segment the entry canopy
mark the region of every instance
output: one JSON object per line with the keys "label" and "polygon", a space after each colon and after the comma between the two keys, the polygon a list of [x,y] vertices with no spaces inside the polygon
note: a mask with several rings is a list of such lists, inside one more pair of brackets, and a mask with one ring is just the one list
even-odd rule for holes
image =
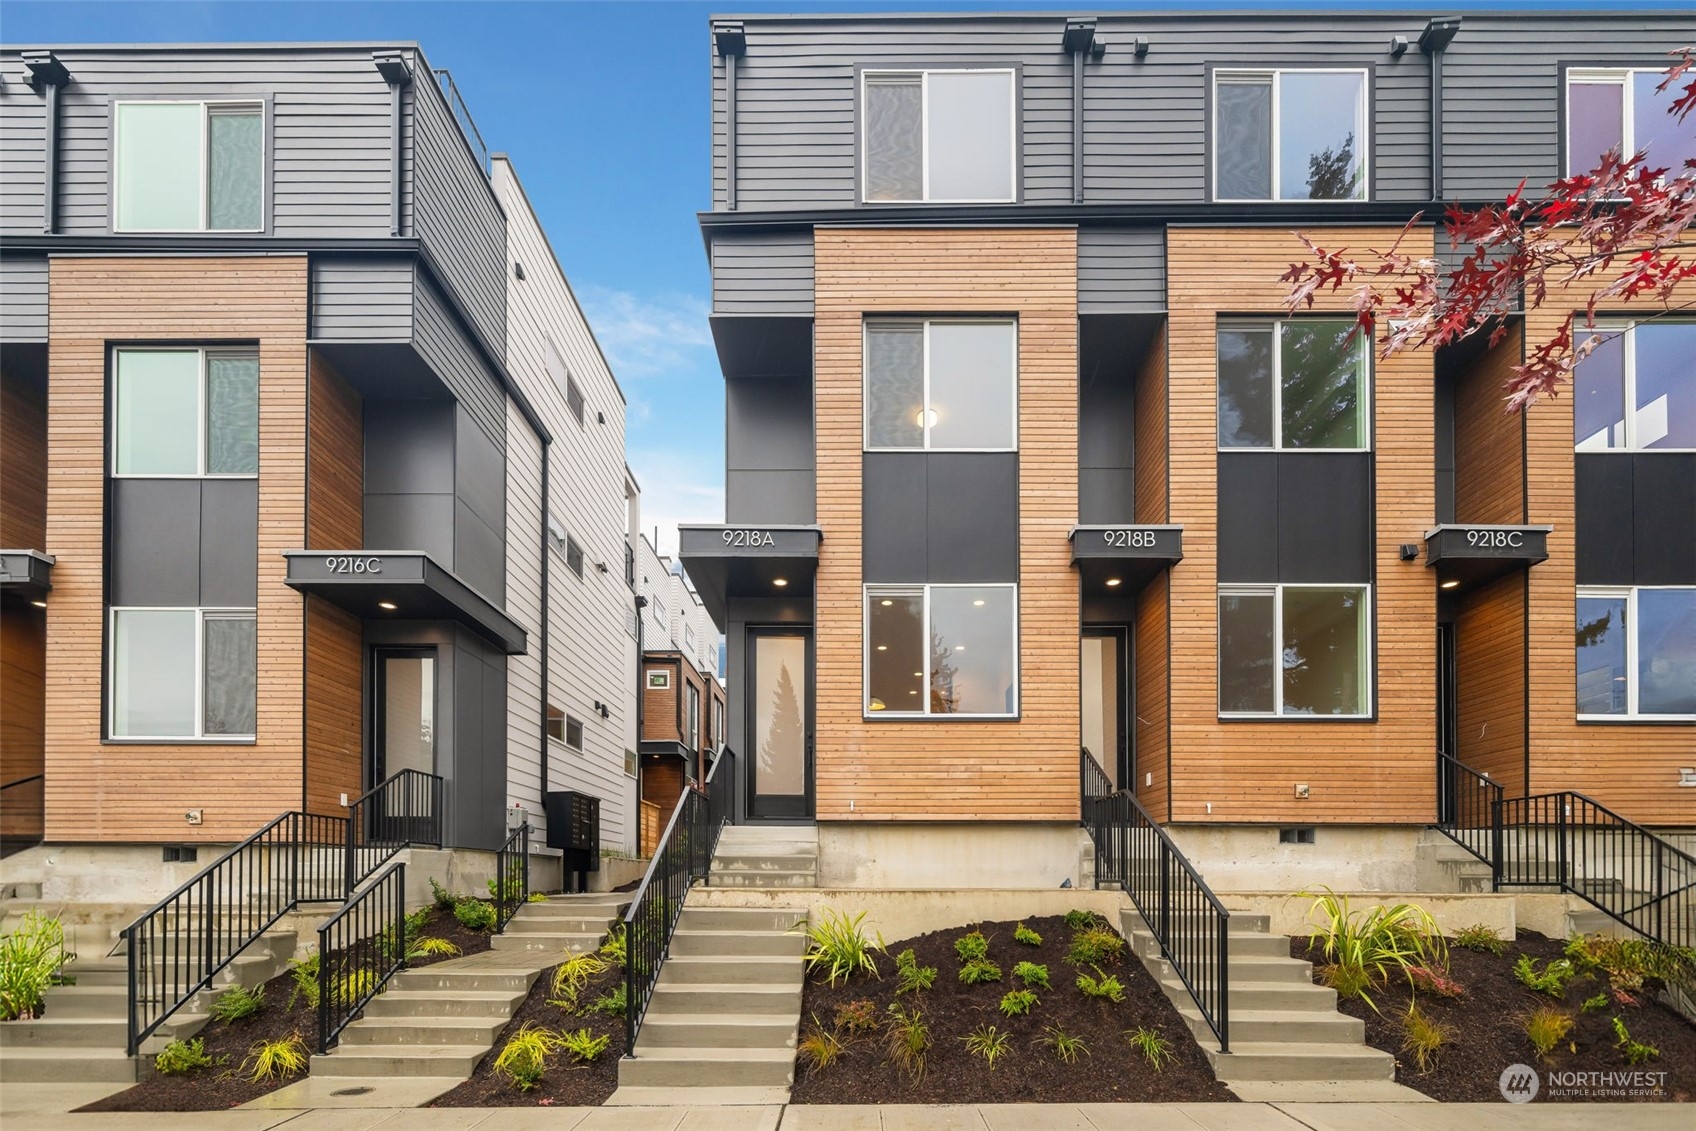
{"label": "entry canopy", "polygon": [[1448,591],[1475,587],[1514,571],[1527,569],[1547,558],[1546,538],[1552,527],[1547,525],[1494,525],[1444,524],[1433,528],[1425,534],[1427,566],[1437,570],[1441,588]]}
{"label": "entry canopy", "polygon": [[287,567],[286,584],[299,592],[318,595],[363,619],[453,620],[482,636],[511,656],[526,652],[526,631],[502,610],[421,551],[353,550],[284,551]]}
{"label": "entry canopy", "polygon": [[32,600],[43,600],[51,589],[51,570],[56,558],[32,549],[0,549],[0,590]]}
{"label": "entry canopy", "polygon": [[725,628],[728,598],[812,598],[822,532],[817,525],[688,525],[679,527],[679,557],[709,614],[721,631]]}
{"label": "entry canopy", "polygon": [[1121,525],[1077,525],[1067,534],[1072,546],[1072,562],[1079,567],[1086,594],[1127,596],[1136,593],[1155,577],[1182,559],[1182,527],[1178,525],[1125,524]]}

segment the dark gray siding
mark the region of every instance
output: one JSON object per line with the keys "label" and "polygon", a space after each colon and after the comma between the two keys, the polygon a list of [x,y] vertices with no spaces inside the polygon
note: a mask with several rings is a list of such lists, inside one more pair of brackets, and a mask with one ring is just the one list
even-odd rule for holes
{"label": "dark gray siding", "polygon": [[353,259],[314,257],[312,262],[311,291],[312,339],[358,342],[411,340],[414,267],[409,259]]}
{"label": "dark gray siding", "polygon": [[43,225],[45,100],[20,78],[24,70],[17,52],[0,51],[0,232],[40,233]]}
{"label": "dark gray siding", "polygon": [[413,330],[415,347],[490,438],[504,452],[505,418],[505,396],[498,377],[468,340],[464,329],[444,297],[423,270],[418,269],[414,282]]}
{"label": "dark gray siding", "polygon": [[455,573],[496,605],[505,604],[505,556],[506,470],[502,446],[490,439],[462,406],[456,413],[454,552]]}
{"label": "dark gray siding", "polygon": [[1165,252],[1163,228],[1081,228],[1078,233],[1078,301],[1080,314],[1161,312],[1166,308],[1165,285]]}
{"label": "dark gray siding", "polygon": [[752,379],[744,378],[726,381],[726,520],[733,523],[812,523],[816,517],[812,382],[804,376],[795,378]]}
{"label": "dark gray siding", "polygon": [[814,269],[812,232],[807,229],[765,232],[727,233],[714,237],[712,248],[713,310],[716,314],[805,315],[813,314]]}
{"label": "dark gray siding", "polygon": [[25,257],[9,255],[0,258],[0,342],[45,342],[47,337],[48,313],[48,263],[45,257]]}

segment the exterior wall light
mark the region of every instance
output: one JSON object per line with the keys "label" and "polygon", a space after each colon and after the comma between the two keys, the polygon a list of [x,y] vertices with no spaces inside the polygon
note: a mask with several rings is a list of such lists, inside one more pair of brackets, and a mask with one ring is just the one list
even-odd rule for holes
{"label": "exterior wall light", "polygon": [[1448,580],[1440,583],[1440,588],[1444,590],[1451,590],[1459,587],[1460,583],[1458,580]]}
{"label": "exterior wall light", "polygon": [[1105,583],[1108,587],[1119,587],[1122,583],[1122,579],[1116,577],[1107,579]]}
{"label": "exterior wall light", "polygon": [[772,584],[776,587],[780,588],[788,586],[788,582],[786,578],[779,577],[773,579]]}
{"label": "exterior wall light", "polygon": [[378,601],[378,607],[386,611],[395,611],[398,607],[395,603],[386,601]]}

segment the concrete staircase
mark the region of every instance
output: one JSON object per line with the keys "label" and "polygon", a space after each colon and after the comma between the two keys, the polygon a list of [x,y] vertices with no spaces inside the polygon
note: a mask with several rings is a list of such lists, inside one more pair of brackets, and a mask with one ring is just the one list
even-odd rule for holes
{"label": "concrete staircase", "polygon": [[590,893],[550,897],[546,902],[528,903],[518,911],[503,933],[492,937],[492,950],[506,952],[535,952],[547,956],[546,967],[557,963],[567,950],[596,950],[614,919],[622,915],[629,904],[629,896],[619,893]]}
{"label": "concrete staircase", "polygon": [[816,826],[776,826],[732,825],[722,830],[711,865],[711,885],[724,887],[811,888],[818,886],[818,839]]}
{"label": "concrete staircase", "polygon": [[647,1103],[683,1088],[702,1102],[785,1102],[792,1079],[802,991],[804,936],[791,928],[807,917],[804,909],[684,907],[632,1056],[619,1062],[619,1090],[610,1102],[621,1105]]}

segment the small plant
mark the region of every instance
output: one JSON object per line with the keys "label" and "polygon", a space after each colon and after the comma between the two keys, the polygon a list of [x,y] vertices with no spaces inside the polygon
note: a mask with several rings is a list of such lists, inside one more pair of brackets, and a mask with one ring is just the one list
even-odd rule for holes
{"label": "small plant", "polygon": [[439,884],[433,876],[429,880],[434,905],[437,909],[450,912],[461,898]]}
{"label": "small plant", "polygon": [[887,1009],[888,1019],[884,1024],[885,1046],[889,1061],[915,1085],[922,1080],[926,1067],[926,1059],[930,1045],[929,1031],[918,1009],[906,1010],[893,1002]]}
{"label": "small plant", "polygon": [[60,982],[59,971],[76,957],[66,950],[63,926],[58,918],[31,911],[24,914],[17,930],[0,937],[0,1021],[33,1018],[39,1014],[45,989]]}
{"label": "small plant", "polygon": [[1076,980],[1077,987],[1085,996],[1095,998],[1105,998],[1114,1003],[1122,1003],[1125,999],[1124,988],[1117,977],[1104,974],[1099,966],[1095,966],[1096,977],[1092,977],[1086,974],[1079,974]]}
{"label": "small plant", "polygon": [[406,956],[409,962],[427,958],[443,957],[448,958],[459,956],[462,952],[459,946],[446,939],[433,936],[426,936],[410,941]]}
{"label": "small plant", "polygon": [[1157,1073],[1161,1071],[1164,1065],[1173,1056],[1171,1043],[1162,1036],[1158,1030],[1145,1027],[1141,1027],[1126,1032],[1133,1049],[1141,1052],[1145,1059]]}
{"label": "small plant", "polygon": [[503,885],[493,877],[486,881],[487,890],[491,901],[510,903],[520,902],[523,897],[523,881],[521,876],[510,874]]}
{"label": "small plant", "polygon": [[825,910],[817,923],[807,921],[796,925],[809,941],[803,960],[809,971],[824,969],[830,986],[835,986],[838,981],[846,982],[856,974],[865,974],[875,978],[879,976],[873,952],[884,949],[882,937],[878,934],[875,944],[867,936],[862,925],[867,913],[862,912],[850,919],[846,912]]}
{"label": "small plant", "polygon": [[1320,968],[1319,973],[1321,982],[1335,991],[1340,998],[1357,999],[1364,1000],[1376,1010],[1367,992],[1373,983],[1370,972],[1356,967],[1334,963]]}
{"label": "small plant", "polygon": [[1046,965],[1024,961],[1020,961],[1014,966],[1013,976],[1026,986],[1032,988],[1046,990],[1050,990],[1049,971]]}
{"label": "small plant", "polygon": [[288,1079],[304,1070],[309,1062],[309,1053],[298,1032],[276,1040],[258,1042],[250,1048],[248,1057],[238,1069],[238,1074],[247,1076],[254,1083],[275,1079]]}
{"label": "small plant", "polygon": [[1455,1034],[1453,1027],[1431,1018],[1414,1004],[1402,1018],[1403,1039],[1401,1048],[1413,1057],[1421,1074],[1427,1074],[1434,1068],[1440,1049],[1454,1038]]}
{"label": "small plant", "polygon": [[1513,968],[1514,975],[1526,988],[1558,998],[1564,995],[1567,984],[1578,974],[1572,961],[1564,958],[1551,960],[1539,972],[1535,959],[1522,954]]}
{"label": "small plant", "polygon": [[1007,1033],[998,1031],[994,1025],[982,1026],[963,1039],[969,1053],[986,1061],[989,1070],[993,1072],[995,1061],[1008,1053],[1009,1037]]}
{"label": "small plant", "polygon": [[1092,911],[1078,909],[1074,909],[1067,912],[1064,917],[1065,926],[1070,930],[1077,931],[1096,925],[1099,917]]}
{"label": "small plant", "polygon": [[202,1037],[186,1041],[180,1039],[171,1041],[155,1058],[155,1070],[162,1075],[175,1075],[186,1074],[215,1064],[213,1058],[206,1054]]}
{"label": "small plant", "polygon": [[492,903],[468,897],[454,903],[453,914],[460,924],[470,930],[488,930],[494,927],[497,920],[497,910]]}
{"label": "small plant", "polygon": [[315,953],[308,958],[291,962],[289,968],[292,985],[289,999],[286,1006],[287,1010],[293,1010],[298,1000],[304,999],[308,1007],[317,1010],[321,994],[320,971],[320,955]]}
{"label": "small plant", "polygon": [[1045,1036],[1039,1038],[1039,1043],[1050,1048],[1061,1061],[1070,1064],[1076,1062],[1080,1054],[1090,1055],[1087,1045],[1081,1037],[1068,1034],[1056,1024],[1044,1028]]}
{"label": "small plant", "polygon": [[988,958],[989,941],[979,930],[973,930],[955,941],[954,948],[960,962],[964,964]]}
{"label": "small plant", "polygon": [[1582,1003],[1581,1010],[1585,1012],[1599,1012],[1608,1009],[1611,1000],[1607,992],[1603,991],[1587,999]]}
{"label": "small plant", "polygon": [[491,1066],[495,1074],[506,1079],[520,1090],[527,1091],[539,1083],[545,1071],[548,1056],[563,1047],[560,1035],[527,1021],[504,1045]]}
{"label": "small plant", "polygon": [[214,1019],[228,1023],[254,1015],[263,1007],[263,986],[251,989],[239,986],[233,986],[219,994],[210,1007],[210,1014]]}
{"label": "small plant", "polygon": [[1125,942],[1122,936],[1107,926],[1097,925],[1084,928],[1073,936],[1066,958],[1073,965],[1095,965],[1116,963],[1120,961]]}
{"label": "small plant", "polygon": [[580,1010],[580,1015],[589,1015],[598,1013],[615,1018],[624,1018],[628,1008],[628,983],[620,980],[612,990],[598,998],[594,1002]]}
{"label": "small plant", "polygon": [[1433,993],[1446,998],[1459,998],[1465,995],[1466,991],[1463,985],[1443,971],[1420,966],[1410,966],[1407,971],[1409,978],[1415,989]]}
{"label": "small plant", "polygon": [[1000,1012],[1009,1017],[1027,1015],[1039,1000],[1038,995],[1029,989],[1009,990],[1002,998],[999,1004]]}
{"label": "small plant", "polygon": [[341,1005],[350,1007],[356,1005],[378,991],[378,976],[374,970],[366,968],[355,968],[338,977],[335,981],[332,991],[332,1000]]}
{"label": "small plant", "polygon": [[627,959],[627,937],[625,924],[621,922],[616,924],[609,930],[607,938],[598,951],[607,961],[621,968],[625,966]]}
{"label": "small plant", "polygon": [[1496,929],[1482,924],[1477,924],[1462,929],[1453,936],[1452,944],[1468,950],[1495,955],[1501,955],[1508,945],[1500,936]]}
{"label": "small plant", "polygon": [[1448,968],[1447,945],[1432,915],[1411,903],[1373,907],[1364,911],[1352,911],[1347,896],[1339,896],[1328,889],[1314,898],[1308,920],[1317,922],[1309,936],[1309,948],[1318,948],[1329,966],[1328,983],[1342,996],[1357,997],[1377,1012],[1377,1006],[1367,991],[1395,971],[1407,977],[1410,966],[1442,971]]}
{"label": "small plant", "polygon": [[551,979],[549,1004],[557,1005],[569,1011],[575,1011],[578,1006],[578,996],[593,977],[608,970],[608,964],[594,954],[573,952],[555,968]]}
{"label": "small plant", "polygon": [[1636,1066],[1661,1055],[1658,1048],[1633,1039],[1622,1019],[1617,1016],[1612,1019],[1612,1026],[1616,1037],[1615,1046],[1623,1052],[1629,1065]]}
{"label": "small plant", "polygon": [[550,897],[546,894],[541,892],[532,891],[526,898],[526,903],[544,903],[548,902]]}
{"label": "small plant", "polygon": [[986,982],[997,982],[1001,980],[1002,972],[999,966],[985,958],[971,959],[959,969],[958,976],[960,981],[970,986]]}
{"label": "small plant", "polygon": [[845,1052],[844,1044],[835,1032],[823,1028],[814,1014],[813,1027],[797,1043],[797,1054],[811,1072],[821,1071],[835,1063]]}
{"label": "small plant", "polygon": [[865,998],[838,1006],[834,1020],[835,1028],[852,1036],[868,1032],[874,1032],[880,1027],[876,1003]]}
{"label": "small plant", "polygon": [[1539,1057],[1546,1058],[1559,1043],[1569,1034],[1573,1026],[1573,1018],[1568,1014],[1549,1005],[1537,1009],[1527,1016],[1524,1023],[1525,1031]]}
{"label": "small plant", "polygon": [[1023,945],[1042,946],[1042,938],[1040,934],[1029,928],[1022,921],[1016,925],[1013,937],[1015,942]]}
{"label": "small plant", "polygon": [[1567,943],[1564,953],[1582,973],[1604,972],[1612,988],[1634,993],[1642,988],[1646,979],[1655,978],[1668,985],[1696,986],[1696,949],[1670,946],[1638,938],[1618,938],[1606,935],[1576,936]]}
{"label": "small plant", "polygon": [[605,1051],[610,1044],[611,1039],[609,1035],[594,1036],[588,1028],[582,1028],[574,1032],[562,1031],[558,1034],[559,1048],[572,1055],[578,1062],[585,1063],[593,1062]]}
{"label": "small plant", "polygon": [[918,967],[914,950],[908,948],[896,956],[897,994],[914,993],[931,989],[937,976],[937,967]]}

